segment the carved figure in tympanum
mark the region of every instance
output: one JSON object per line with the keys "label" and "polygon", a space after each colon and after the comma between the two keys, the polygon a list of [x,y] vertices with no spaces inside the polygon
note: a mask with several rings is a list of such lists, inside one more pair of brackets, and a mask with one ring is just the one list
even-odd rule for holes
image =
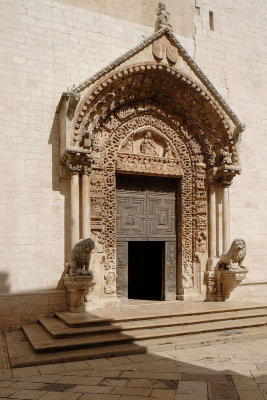
{"label": "carved figure in tympanum", "polygon": [[156,146],[152,139],[152,135],[151,132],[147,132],[140,146],[140,153],[147,155],[159,155],[157,149],[156,151]]}

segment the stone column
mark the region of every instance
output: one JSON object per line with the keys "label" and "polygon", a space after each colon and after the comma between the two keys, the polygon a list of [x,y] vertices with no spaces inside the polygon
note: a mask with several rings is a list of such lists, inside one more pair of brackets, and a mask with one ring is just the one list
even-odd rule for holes
{"label": "stone column", "polygon": [[223,253],[227,252],[229,248],[230,233],[229,224],[229,187],[227,186],[223,186],[222,189],[222,218],[223,238]]}
{"label": "stone column", "polygon": [[209,187],[209,257],[212,259],[216,257],[216,186],[211,184]]}
{"label": "stone column", "polygon": [[90,177],[87,169],[85,166],[85,170],[84,173],[82,177],[82,237],[85,238],[91,237],[91,230],[90,209]]}
{"label": "stone column", "polygon": [[79,174],[74,172],[71,177],[71,243],[72,249],[74,245],[79,239]]}

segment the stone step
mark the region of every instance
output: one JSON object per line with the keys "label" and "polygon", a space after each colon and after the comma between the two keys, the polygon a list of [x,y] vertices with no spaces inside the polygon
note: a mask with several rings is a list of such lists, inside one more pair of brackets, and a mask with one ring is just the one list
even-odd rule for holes
{"label": "stone step", "polygon": [[22,330],[11,331],[5,332],[11,367],[16,368],[37,365],[41,365],[84,360],[108,357],[112,357],[135,354],[158,352],[165,350],[170,350],[197,347],[201,345],[208,345],[222,343],[239,342],[267,337],[267,326],[260,326],[240,329],[213,332],[208,332],[183,336],[179,336],[147,340],[143,340],[141,345],[139,341],[133,343],[104,345],[93,348],[86,348],[71,350],[64,350],[59,352],[43,353],[36,353],[25,336]]}
{"label": "stone step", "polygon": [[56,312],[56,316],[66,324],[72,327],[80,327],[96,325],[100,323],[111,323],[122,322],[139,321],[159,318],[163,318],[191,316],[211,314],[216,315],[224,312],[245,311],[267,310],[266,305],[260,303],[252,305],[253,304],[213,303],[209,302],[205,303],[200,303],[196,306],[197,303],[193,303],[177,304],[177,302],[155,302],[156,304],[152,306],[127,306],[119,308],[115,308],[97,309],[90,312],[74,313],[66,311],[62,312]]}
{"label": "stone step", "polygon": [[241,319],[263,317],[267,316],[267,308],[265,309],[247,310],[229,311],[213,314],[208,313],[195,315],[188,315],[176,317],[161,317],[144,320],[134,320],[108,323],[105,319],[103,323],[100,319],[97,324],[93,324],[88,326],[83,326],[73,327],[66,325],[63,321],[56,318],[40,318],[39,321],[44,328],[55,338],[59,338],[92,333],[103,333],[108,332],[138,330],[146,328],[157,328],[197,324],[206,322],[234,320]]}
{"label": "stone step", "polygon": [[37,352],[45,352],[60,351],[68,349],[77,349],[79,348],[113,344],[116,343],[129,343],[138,341],[142,347],[142,340],[164,338],[201,333],[206,332],[212,332],[246,328],[248,327],[263,326],[267,325],[267,317],[259,317],[257,318],[245,318],[238,320],[229,320],[201,323],[192,325],[174,326],[133,330],[126,330],[122,332],[95,334],[88,334],[72,337],[68,337],[60,339],[54,338],[40,325],[36,324],[23,325],[23,330],[28,338],[33,348]]}

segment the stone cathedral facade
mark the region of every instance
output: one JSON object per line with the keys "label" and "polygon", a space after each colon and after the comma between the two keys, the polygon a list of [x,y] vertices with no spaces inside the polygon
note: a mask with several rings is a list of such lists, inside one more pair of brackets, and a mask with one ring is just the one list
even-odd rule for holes
{"label": "stone cathedral facade", "polygon": [[[67,308],[64,276],[72,248],[78,240],[90,237],[96,243],[90,259],[94,282],[87,296],[88,309],[118,303],[129,299],[200,301],[210,300],[267,301],[267,237],[266,124],[266,45],[265,41],[267,6],[262,2],[244,1],[243,7],[230,0],[224,2],[204,0],[157,3],[153,1],[119,1],[109,3],[34,0],[22,2],[12,1],[1,5],[5,29],[2,35],[3,46],[2,91],[7,97],[1,109],[2,132],[1,225],[2,259],[0,275],[1,319],[2,327],[18,326],[39,316]],[[236,262],[235,255],[240,249],[243,255],[236,270],[224,271],[220,269],[223,254]]]}

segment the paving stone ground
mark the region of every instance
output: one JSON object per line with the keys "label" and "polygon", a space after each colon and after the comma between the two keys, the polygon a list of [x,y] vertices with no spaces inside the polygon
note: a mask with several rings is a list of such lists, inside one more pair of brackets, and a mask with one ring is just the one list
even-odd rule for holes
{"label": "paving stone ground", "polygon": [[3,344],[1,348],[0,393],[0,399],[51,400],[146,400],[150,399],[163,400],[263,400],[267,399],[267,338],[244,342],[195,347],[193,348],[136,355],[48,365],[9,369]]}

